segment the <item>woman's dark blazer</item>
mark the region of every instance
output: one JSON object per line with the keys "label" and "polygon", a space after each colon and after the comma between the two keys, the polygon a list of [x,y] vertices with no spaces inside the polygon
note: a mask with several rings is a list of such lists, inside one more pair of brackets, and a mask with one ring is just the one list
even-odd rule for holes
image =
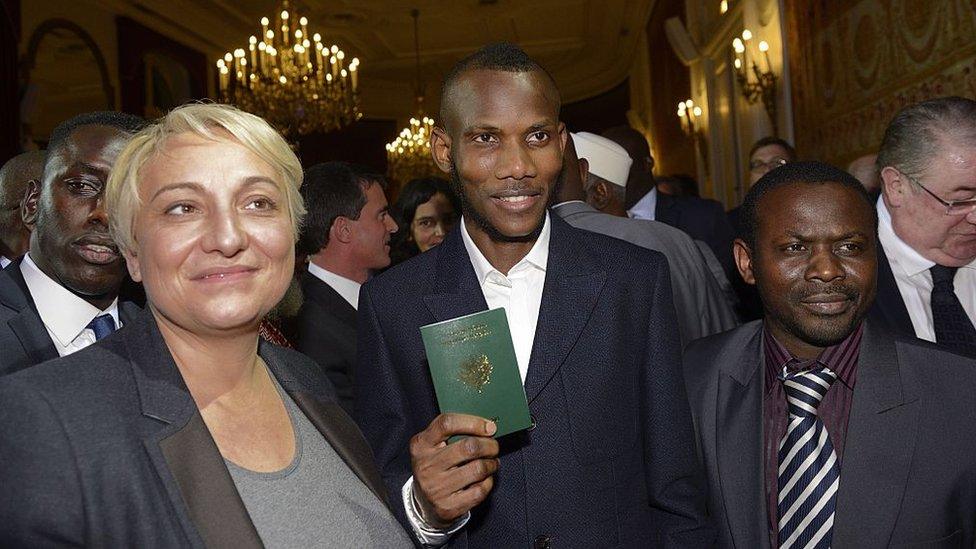
{"label": "woman's dark blazer", "polygon": [[[261,547],[261,542],[213,440],[163,340],[152,315],[147,311],[111,336],[82,351],[0,379],[0,546],[178,547]],[[336,402],[333,389],[318,367],[304,355],[261,341],[258,352],[286,392],[359,478],[385,503],[385,493],[370,450],[357,427]]]}

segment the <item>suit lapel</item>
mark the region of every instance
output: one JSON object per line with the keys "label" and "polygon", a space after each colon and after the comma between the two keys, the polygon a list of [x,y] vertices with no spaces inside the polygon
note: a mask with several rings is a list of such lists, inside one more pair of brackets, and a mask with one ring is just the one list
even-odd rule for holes
{"label": "suit lapel", "polygon": [[422,298],[429,311],[438,322],[485,310],[487,306],[480,284],[463,243],[459,223],[445,241],[434,250],[438,255],[435,278],[430,292]]}
{"label": "suit lapel", "polygon": [[873,318],[884,323],[892,332],[915,338],[915,331],[911,319],[899,290],[889,260],[879,239],[878,248],[877,293],[873,307]]}
{"label": "suit lapel", "polygon": [[598,261],[588,254],[574,234],[575,230],[556,215],[550,215],[551,233],[548,260],[543,293],[525,386],[527,400],[531,403],[558,370],[573,347],[587,324],[608,276]]}
{"label": "suit lapel", "polygon": [[21,259],[14,262],[0,273],[0,302],[6,307],[20,312],[8,320],[8,326],[21,343],[24,352],[32,364],[36,364],[60,357],[35,307],[28,288],[20,270]]}
{"label": "suit lapel", "polygon": [[191,540],[199,540],[207,547],[259,548],[263,545],[204,421],[190,395],[148,309],[132,321],[126,332],[126,344],[144,415],[162,423],[164,427],[144,440],[144,445],[161,479],[186,535]]}
{"label": "suit lapel", "polygon": [[914,453],[920,408],[913,370],[899,362],[894,340],[876,325],[867,324],[858,362],[858,371],[843,458],[833,537],[835,547],[853,547],[886,544],[892,533],[906,486]]}
{"label": "suit lapel", "polygon": [[756,323],[756,329],[739,355],[727,358],[726,367],[721,370],[718,385],[716,408],[716,442],[717,464],[725,511],[736,547],[768,547],[767,510],[765,494],[763,440],[763,374],[764,363],[761,346],[762,323]]}
{"label": "suit lapel", "polygon": [[332,287],[308,272],[303,272],[302,277],[302,288],[306,299],[311,299],[322,305],[325,310],[353,328],[357,326],[357,311]]}

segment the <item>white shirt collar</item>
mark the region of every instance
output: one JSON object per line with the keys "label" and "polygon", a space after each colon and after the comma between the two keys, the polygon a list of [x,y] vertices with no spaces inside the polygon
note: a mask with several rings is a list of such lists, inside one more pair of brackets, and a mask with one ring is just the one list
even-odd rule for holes
{"label": "white shirt collar", "polygon": [[111,314],[117,326],[120,326],[117,297],[104,311],[97,308],[64,287],[41,271],[33,261],[29,253],[24,255],[20,268],[41,319],[47,329],[62,347],[66,347],[80,335],[94,318],[103,314]]}
{"label": "white shirt collar", "polygon": [[638,219],[655,220],[655,214],[657,198],[657,189],[654,187],[646,194],[630,209],[627,212],[628,217]]}
{"label": "white shirt collar", "polygon": [[358,310],[358,301],[361,284],[352,280],[336,274],[310,262],[308,265],[308,272],[332,288],[354,308]]}
{"label": "white shirt collar", "polygon": [[568,200],[566,201],[561,202],[554,204],[553,204],[551,208],[554,209],[566,204],[579,203],[587,204],[584,200]]}
{"label": "white shirt collar", "polygon": [[12,261],[4,256],[0,255],[0,269],[4,268],[12,262]]}
{"label": "white shirt collar", "polygon": [[[551,229],[549,214],[547,210],[543,227],[536,241],[530,250],[509,272],[507,276],[516,275],[532,268],[545,272],[547,267]],[[460,222],[461,226],[462,241],[467,251],[475,271],[479,284],[484,284],[490,273],[495,272],[506,276],[493,267],[473,241],[462,218]]]}
{"label": "white shirt collar", "polygon": [[[891,215],[884,202],[883,196],[879,196],[877,203],[877,210],[879,222],[878,232],[879,238],[889,262],[903,270],[906,275],[912,277],[927,271],[936,263],[924,257],[897,235],[894,230]],[[976,260],[962,267],[969,269],[976,269]]]}

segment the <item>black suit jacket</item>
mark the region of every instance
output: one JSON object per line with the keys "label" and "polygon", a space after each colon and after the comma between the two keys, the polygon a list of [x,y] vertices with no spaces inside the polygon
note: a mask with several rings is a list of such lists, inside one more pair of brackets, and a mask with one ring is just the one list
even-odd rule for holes
{"label": "black suit jacket", "polygon": [[[501,439],[500,466],[493,491],[451,543],[456,547],[549,547],[700,547],[710,536],[704,521],[700,470],[695,460],[690,416],[681,376],[678,338],[667,265],[661,254],[598,234],[573,228],[552,214],[548,264],[536,334],[524,386],[535,428]],[[398,493],[410,474],[409,438],[427,427],[438,412],[419,327],[487,309],[487,304],[457,227],[441,245],[389,270],[365,284],[360,295],[360,335],[356,401],[357,420],[373,448],[389,490]],[[404,510],[397,497],[393,508],[406,525]]]}
{"label": "black suit jacket", "polygon": [[[57,350],[40,317],[20,269],[22,258],[13,262],[0,272],[0,377],[59,357]],[[132,302],[120,300],[118,304],[119,315],[123,324],[127,323],[142,310]]]}
{"label": "black suit jacket", "polygon": [[740,277],[733,262],[732,247],[734,232],[721,203],[714,200],[691,197],[677,197],[658,192],[655,210],[655,220],[662,222],[682,230],[696,240],[704,241],[712,250],[732,281]]}
{"label": "black suit jacket", "polygon": [[[77,353],[0,379],[0,487],[0,546],[177,547],[261,547],[260,540],[214,442],[162,338],[151,313],[147,311],[113,335]],[[275,378],[355,474],[382,500],[386,494],[368,446],[353,422],[335,402],[332,388],[311,361],[299,353],[261,341],[258,350]]]}
{"label": "black suit jacket", "polygon": [[916,338],[916,333],[909,314],[895,280],[891,266],[881,242],[878,241],[877,295],[868,316],[873,323],[884,326],[887,330],[899,336],[907,338]]}
{"label": "black suit jacket", "polygon": [[[841,470],[832,547],[865,549],[895,546],[928,547],[973,547],[976,542],[976,362],[917,340],[899,340],[869,320],[863,336]],[[763,463],[763,425],[764,366],[761,320],[737,329],[696,341],[685,352],[686,373],[701,455],[708,478],[709,511],[719,533],[719,547],[769,547]]]}
{"label": "black suit jacket", "polygon": [[301,277],[301,285],[304,296],[303,306],[299,314],[297,349],[317,362],[335,388],[340,403],[350,416],[352,412],[354,389],[354,374],[357,350],[357,312],[340,294],[327,284],[311,274],[304,272]]}

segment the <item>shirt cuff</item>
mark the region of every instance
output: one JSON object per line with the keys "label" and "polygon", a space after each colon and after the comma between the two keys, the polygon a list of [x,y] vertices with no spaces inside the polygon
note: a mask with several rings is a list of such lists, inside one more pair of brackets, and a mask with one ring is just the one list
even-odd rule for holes
{"label": "shirt cuff", "polygon": [[451,536],[464,527],[470,518],[470,511],[461,517],[446,529],[438,529],[427,524],[417,506],[413,493],[413,476],[407,479],[401,490],[402,500],[406,515],[416,537],[427,547],[439,547],[447,543]]}

